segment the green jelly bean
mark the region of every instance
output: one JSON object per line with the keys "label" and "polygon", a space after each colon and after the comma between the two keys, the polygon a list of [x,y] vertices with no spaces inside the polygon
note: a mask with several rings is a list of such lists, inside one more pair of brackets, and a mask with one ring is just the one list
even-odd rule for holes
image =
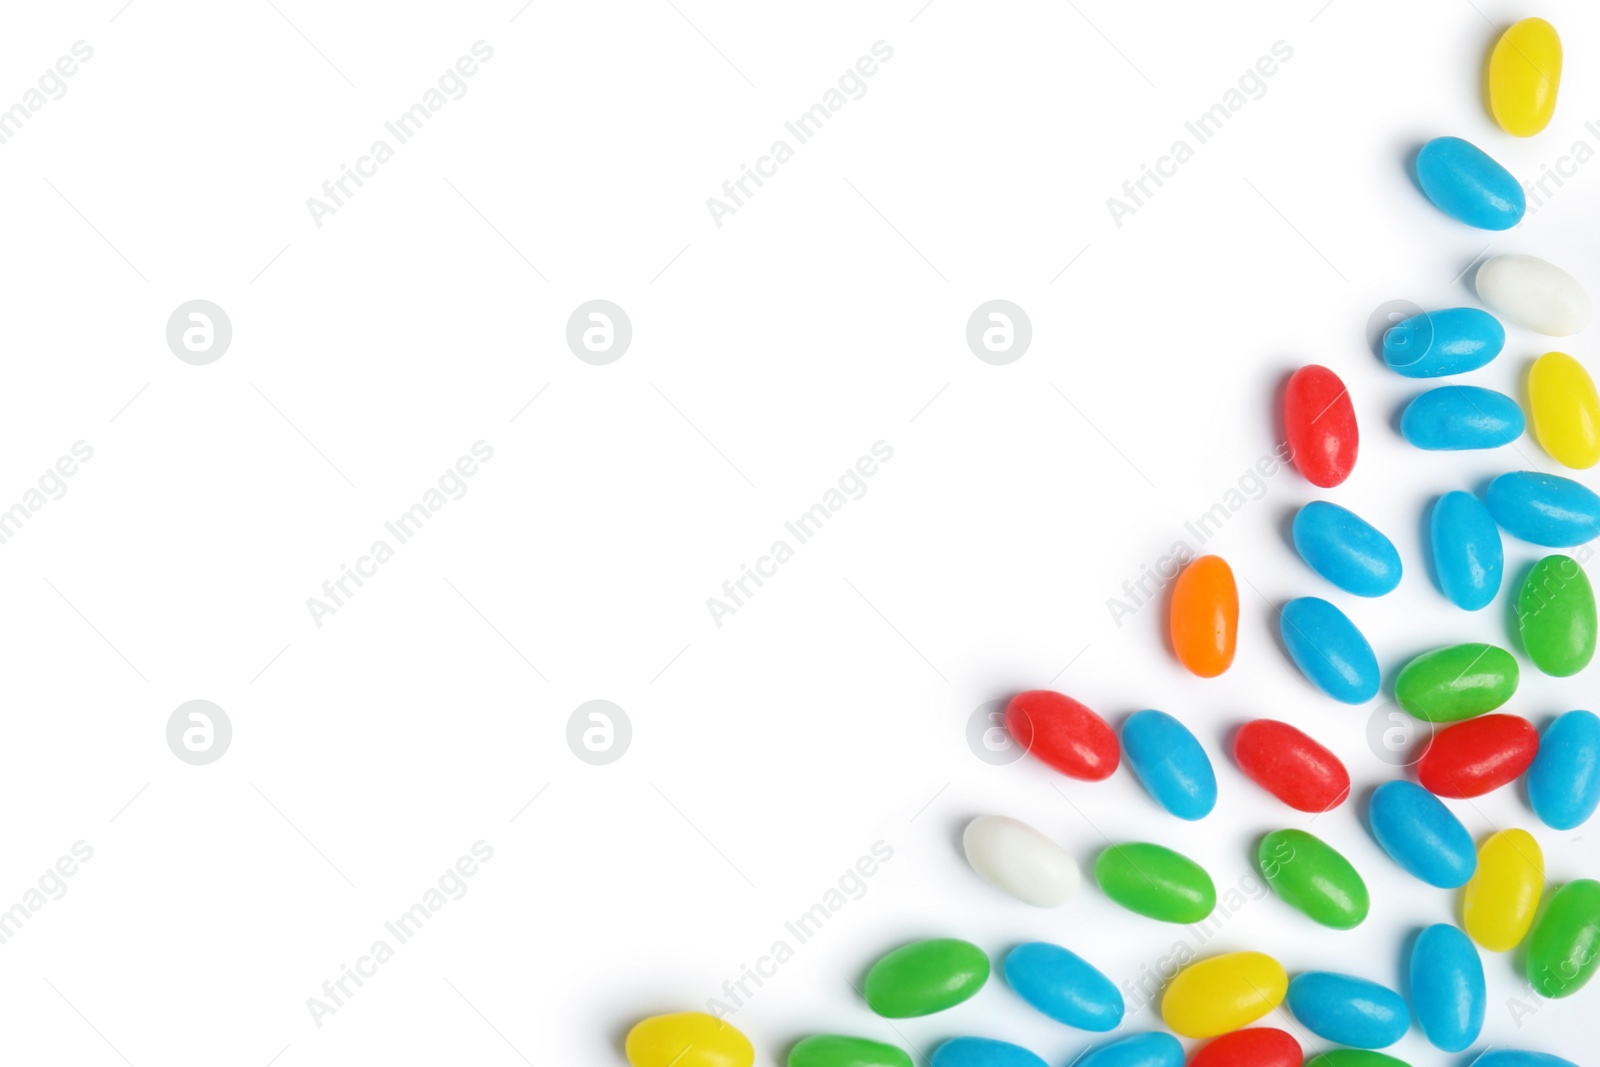
{"label": "green jelly bean", "polygon": [[836,1035],[814,1035],[802,1039],[790,1050],[786,1067],[913,1067],[913,1060],[906,1052],[894,1046],[862,1038]]}
{"label": "green jelly bean", "polygon": [[1527,975],[1535,990],[1544,997],[1559,998],[1573,994],[1591,979],[1600,963],[1600,882],[1582,878],[1564,885],[1551,896],[1544,912],[1535,923],[1528,942]]}
{"label": "green jelly bean", "polygon": [[879,1015],[890,1018],[906,1018],[926,1015],[947,1009],[970,998],[982,988],[990,975],[990,963],[984,952],[974,944],[956,939],[930,939],[907,944],[881,957],[866,974],[863,991],[869,1006]]}
{"label": "green jelly bean", "polygon": [[1113,900],[1137,914],[1164,921],[1189,924],[1201,921],[1211,914],[1216,902],[1215,884],[1203,867],[1173,850],[1151,843],[1127,843],[1107,847],[1095,863],[1095,878],[1101,889]]}
{"label": "green jelly bean", "polygon": [[1519,679],[1518,663],[1509,652],[1492,644],[1464,643],[1431,651],[1415,657],[1402,668],[1396,682],[1396,698],[1403,709],[1415,717],[1431,722],[1446,723],[1471,718],[1500,707],[1515,693]]}
{"label": "green jelly bean", "polygon": [[1391,1056],[1375,1051],[1342,1048],[1324,1051],[1307,1061],[1305,1067],[1410,1067],[1406,1062]]}
{"label": "green jelly bean", "polygon": [[1348,929],[1359,925],[1367,916],[1370,903],[1367,887],[1359,874],[1344,856],[1315,836],[1302,830],[1287,829],[1270,833],[1262,840],[1258,853],[1258,862],[1267,881],[1282,899],[1317,922],[1336,929]]}
{"label": "green jelly bean", "polygon": [[1542,559],[1531,569],[1521,587],[1516,604],[1516,611],[1521,638],[1525,651],[1536,666],[1549,675],[1563,677],[1575,674],[1590,662],[1596,649],[1597,622],[1596,603],[1592,586],[1580,564],[1568,555],[1554,554]]}

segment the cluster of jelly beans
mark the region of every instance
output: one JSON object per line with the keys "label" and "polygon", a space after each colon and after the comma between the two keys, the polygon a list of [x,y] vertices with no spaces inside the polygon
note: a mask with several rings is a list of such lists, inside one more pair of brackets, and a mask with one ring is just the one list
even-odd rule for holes
{"label": "cluster of jelly beans", "polygon": [[[1429,925],[1415,940],[1409,958],[1409,998],[1371,980],[1326,970],[1289,975],[1275,959],[1260,952],[1233,952],[1193,962],[1170,980],[1161,1000],[1162,1019],[1175,1034],[1205,1040],[1189,1067],[1301,1067],[1303,1050],[1288,1032],[1249,1025],[1283,1004],[1308,1031],[1341,1047],[1314,1056],[1311,1067],[1406,1067],[1380,1051],[1407,1033],[1414,1013],[1427,1040],[1444,1052],[1460,1052],[1478,1040],[1487,994],[1480,950],[1507,952],[1527,940],[1526,977],[1541,997],[1576,993],[1600,967],[1600,882],[1584,878],[1564,884],[1545,901],[1543,853],[1525,829],[1497,831],[1479,847],[1441,799],[1477,797],[1526,775],[1532,811],[1553,829],[1575,829],[1600,807],[1600,717],[1583,710],[1559,715],[1541,737],[1528,720],[1495,712],[1519,685],[1517,660],[1503,648],[1476,642],[1437,649],[1411,659],[1395,678],[1396,700],[1406,712],[1439,728],[1416,763],[1417,781],[1391,780],[1373,792],[1368,813],[1373,837],[1400,868],[1432,887],[1463,890],[1462,925]],[[1180,721],[1157,710],[1137,711],[1116,731],[1092,709],[1060,693],[1042,690],[1016,695],[1006,708],[1006,729],[1028,752],[1074,780],[1101,781],[1126,760],[1159,805],[1185,821],[1203,819],[1217,802],[1216,774],[1203,746]],[[1483,497],[1451,491],[1433,504],[1429,539],[1441,590],[1463,610],[1482,610],[1497,596],[1504,571],[1501,532],[1549,549],[1582,545],[1600,535],[1600,497],[1576,481],[1529,471],[1496,477]],[[1518,637],[1532,664],[1553,677],[1576,674],[1595,654],[1597,627],[1595,595],[1578,561],[1556,553],[1535,564],[1516,595]],[[940,1012],[972,997],[989,980],[991,960],[979,946],[947,937],[905,944],[874,963],[861,990],[870,1009],[891,1020]],[[1366,919],[1370,897],[1361,875],[1343,855],[1306,830],[1284,829],[1264,836],[1256,860],[1273,893],[1317,923],[1346,930]],[[1295,810],[1322,814],[1344,803],[1350,777],[1334,753],[1291,724],[1259,718],[1236,731],[1231,754],[1246,777]],[[1092,867],[1097,886],[1114,902],[1149,919],[1190,924],[1211,916],[1218,894],[1205,868],[1160,844],[1124,842],[1103,849]],[[1032,941],[1009,950],[1000,965],[1010,989],[1044,1015],[1079,1030],[1102,1034],[1122,1025],[1125,1007],[1119,989],[1092,964],[1060,945]],[[1075,858],[1043,834],[1014,818],[984,814],[965,827],[962,848],[980,877],[1028,904],[1053,908],[1073,896],[1081,877]],[[1378,694],[1381,678],[1374,650],[1347,616],[1324,598],[1301,597],[1284,606],[1279,623],[1286,649],[1307,680],[1335,700],[1361,705]],[[1378,598],[1397,588],[1402,564],[1391,540],[1359,516],[1327,501],[1313,501],[1293,519],[1293,544],[1309,568],[1347,594]],[[1358,429],[1349,393],[1333,370],[1311,365],[1292,374],[1285,392],[1283,420],[1296,468],[1320,488],[1342,484],[1357,461]],[[1442,136],[1423,146],[1416,159],[1417,184],[1438,208],[1467,225],[1501,231],[1525,213],[1523,188],[1502,166],[1466,140]],[[1501,36],[1489,60],[1490,103],[1496,121],[1509,134],[1528,137],[1544,129],[1553,114],[1562,61],[1561,42],[1549,22],[1527,18]],[[1223,674],[1235,656],[1239,602],[1233,573],[1224,559],[1209,555],[1191,562],[1175,580],[1169,615],[1174,652],[1200,678]],[[1433,378],[1475,371],[1500,353],[1506,333],[1495,315],[1475,307],[1421,313],[1391,328],[1382,340],[1385,363],[1407,378]],[[1502,254],[1481,265],[1474,284],[1484,305],[1518,325],[1554,337],[1577,333],[1590,321],[1589,299],[1570,274],[1531,256]],[[1553,351],[1534,362],[1528,388],[1534,435],[1555,461],[1580,470],[1600,463],[1600,395],[1582,364]],[[1495,448],[1518,438],[1527,425],[1520,405],[1500,392],[1448,384],[1417,396],[1402,413],[1401,433],[1415,447],[1440,450]],[[751,1067],[754,1050],[738,1029],[709,1015],[692,1012],[646,1018],[628,1034],[626,1052],[634,1067]],[[910,1055],[894,1046],[850,1035],[813,1035],[792,1046],[788,1067],[912,1067]],[[1082,1067],[1184,1067],[1184,1049],[1172,1034],[1152,1030],[1101,1044],[1074,1061]],[[932,1067],[1046,1067],[1029,1049],[990,1038],[955,1037],[933,1051]],[[1574,1067],[1544,1053],[1494,1048],[1475,1060],[1478,1067]]]}

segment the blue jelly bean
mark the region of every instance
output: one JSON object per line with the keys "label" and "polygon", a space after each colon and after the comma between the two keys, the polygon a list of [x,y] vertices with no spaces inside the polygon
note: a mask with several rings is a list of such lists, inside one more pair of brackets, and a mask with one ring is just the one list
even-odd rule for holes
{"label": "blue jelly bean", "polygon": [[1556,830],[1570,830],[1582,825],[1600,806],[1600,717],[1586,710],[1574,710],[1559,716],[1546,728],[1534,760],[1527,773],[1529,799],[1536,814],[1547,825]]}
{"label": "blue jelly bean", "polygon": [[1464,1050],[1476,1040],[1484,1024],[1486,1005],[1486,982],[1481,960],[1476,947],[1466,934],[1452,924],[1440,923],[1428,927],[1419,934],[1413,947],[1409,968],[1412,1004],[1425,1036],[1436,1048],[1452,1053]]}
{"label": "blue jelly bean", "polygon": [[1374,837],[1389,856],[1409,873],[1428,884],[1440,888],[1457,888],[1467,883],[1477,868],[1476,849],[1471,835],[1452,812],[1433,794],[1421,786],[1406,780],[1391,780],[1377,787],[1370,798],[1368,817]]}
{"label": "blue jelly bean", "polygon": [[1416,157],[1416,175],[1425,195],[1444,213],[1470,226],[1488,230],[1506,230],[1517,224],[1525,213],[1525,196],[1521,184],[1501,165],[1470,142],[1454,137],[1438,137],[1425,144]]}
{"label": "blue jelly bean", "polygon": [[1491,482],[1485,496],[1486,506],[1499,526],[1519,539],[1547,547],[1575,547],[1600,536],[1600,496],[1576,481],[1555,475],[1524,471],[1502,474]]}
{"label": "blue jelly bean", "polygon": [[1198,820],[1210,813],[1216,803],[1217,787],[1213,767],[1205,751],[1193,734],[1174,717],[1155,710],[1142,710],[1129,716],[1122,727],[1122,742],[1130,765],[1143,786],[1167,811],[1185,820]]}
{"label": "blue jelly bean", "polygon": [[1503,547],[1499,531],[1486,507],[1471,493],[1453,491],[1440,498],[1433,508],[1430,523],[1430,537],[1435,569],[1441,589],[1449,600],[1465,610],[1476,611],[1488,605],[1499,591],[1503,572]]}
{"label": "blue jelly bean", "polygon": [[957,1037],[945,1041],[936,1048],[931,1058],[931,1067],[1049,1067],[1043,1059],[1026,1048],[999,1040],[977,1037]]}
{"label": "blue jelly bean", "polygon": [[1349,510],[1326,501],[1314,501],[1303,506],[1293,519],[1292,530],[1294,545],[1304,561],[1317,573],[1344,591],[1360,596],[1375,597],[1390,593],[1399,583],[1402,571],[1400,558],[1392,542],[1378,530]]}
{"label": "blue jelly bean", "polygon": [[1184,1067],[1184,1048],[1174,1036],[1163,1032],[1146,1032],[1128,1036],[1096,1048],[1077,1061],[1077,1067]]}
{"label": "blue jelly bean", "polygon": [[1403,410],[1400,425],[1402,436],[1411,444],[1424,450],[1451,451],[1490,449],[1506,445],[1522,435],[1526,424],[1522,410],[1512,398],[1496,391],[1480,387],[1452,385],[1435,388],[1416,397]]}
{"label": "blue jelly bean", "polygon": [[1354,624],[1335,606],[1320,598],[1302,597],[1286,603],[1280,615],[1280,632],[1291,658],[1307,679],[1329,696],[1348,704],[1364,704],[1377,694],[1380,684],[1379,668],[1372,648]]}
{"label": "blue jelly bean", "polygon": [[1007,983],[1028,1004],[1056,1021],[1087,1031],[1104,1032],[1115,1029],[1123,1019],[1125,1007],[1122,995],[1110,979],[1082,958],[1060,946],[1044,942],[1029,942],[1015,947],[1005,957],[1003,970]]}
{"label": "blue jelly bean", "polygon": [[1392,326],[1382,336],[1382,351],[1386,364],[1401,375],[1412,378],[1428,378],[1465,373],[1482,367],[1494,359],[1502,350],[1505,340],[1505,329],[1494,316],[1478,308],[1451,308],[1412,316]]}
{"label": "blue jelly bean", "polygon": [[1359,1048],[1378,1049],[1394,1044],[1406,1033],[1410,1023],[1410,1010],[1404,999],[1396,992],[1371,981],[1334,972],[1310,971],[1296,975],[1288,984],[1286,1002],[1293,1015],[1312,1032],[1330,1041]]}
{"label": "blue jelly bean", "polygon": [[1485,1052],[1472,1061],[1473,1067],[1579,1067],[1574,1062],[1551,1054],[1512,1049],[1496,1048]]}

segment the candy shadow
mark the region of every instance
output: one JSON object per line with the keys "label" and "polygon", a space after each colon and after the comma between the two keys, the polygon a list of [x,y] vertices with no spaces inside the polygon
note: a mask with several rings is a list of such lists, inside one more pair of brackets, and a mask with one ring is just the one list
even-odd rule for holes
{"label": "candy shadow", "polygon": [[[1397,963],[1397,989],[1409,1007],[1414,1004],[1410,974],[1410,962],[1414,953],[1416,943],[1424,928],[1415,928],[1402,938]],[[1414,1024],[1421,1026],[1413,1006],[1410,1014]]]}
{"label": "candy shadow", "polygon": [[[1272,416],[1271,430],[1274,442],[1287,442],[1287,433],[1285,415],[1285,405],[1288,383],[1294,372],[1290,371],[1282,375],[1274,387],[1271,406]],[[1283,462],[1289,466],[1293,465],[1293,455]]]}
{"label": "candy shadow", "polygon": [[1413,142],[1407,152],[1404,170],[1414,189],[1423,200],[1431,206],[1432,201],[1423,189],[1417,169],[1417,162],[1420,152],[1427,142]]}
{"label": "candy shadow", "polygon": [[[1521,634],[1520,620],[1518,614],[1518,593],[1536,565],[1536,561],[1525,561],[1519,565],[1515,574],[1502,573],[1502,588],[1509,591],[1502,608],[1508,644],[1512,651],[1524,657],[1528,655]],[[1514,579],[1507,585],[1507,578]]]}

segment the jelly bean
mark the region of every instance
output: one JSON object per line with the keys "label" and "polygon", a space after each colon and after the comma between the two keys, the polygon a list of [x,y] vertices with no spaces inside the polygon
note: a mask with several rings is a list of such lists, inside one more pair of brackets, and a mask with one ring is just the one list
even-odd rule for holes
{"label": "jelly bean", "polygon": [[957,1037],[945,1041],[936,1048],[930,1060],[931,1067],[1047,1067],[1046,1062],[1036,1054],[1020,1046],[999,1040],[977,1037]]}
{"label": "jelly bean", "polygon": [[1600,717],[1586,710],[1574,710],[1557,717],[1544,732],[1535,758],[1527,773],[1527,785],[1531,806],[1540,819],[1554,830],[1570,830],[1582,825],[1600,806]]}
{"label": "jelly bean", "polygon": [[1142,710],[1130,715],[1122,726],[1122,741],[1129,764],[1144,787],[1167,811],[1183,819],[1193,821],[1204,817],[1213,809],[1217,796],[1216,778],[1209,758],[1195,736],[1175,718],[1157,710]]}
{"label": "jelly bean", "polygon": [[1435,569],[1442,591],[1452,603],[1468,611],[1480,610],[1492,602],[1500,586],[1503,570],[1503,548],[1499,531],[1486,507],[1471,493],[1454,491],[1444,495],[1435,503],[1430,520],[1430,537]]}
{"label": "jelly bean", "polygon": [[1184,1055],[1182,1045],[1171,1035],[1159,1032],[1145,1032],[1124,1037],[1095,1048],[1077,1062],[1080,1067],[1183,1067]]}
{"label": "jelly bean", "polygon": [[1210,1038],[1246,1026],[1273,1010],[1282,1002],[1287,986],[1287,974],[1276,960],[1262,953],[1245,951],[1229,953],[1198,961],[1182,969],[1168,984],[1161,1002],[1161,1014],[1167,1026],[1179,1035],[1192,1038]]}
{"label": "jelly bean", "polygon": [[1436,137],[1423,146],[1415,160],[1416,175],[1423,192],[1436,207],[1456,220],[1477,228],[1495,231],[1509,229],[1523,219],[1526,205],[1523,187],[1506,169],[1476,146],[1459,137]]}
{"label": "jelly bean", "polygon": [[1107,896],[1135,913],[1163,921],[1189,924],[1199,922],[1211,914],[1216,902],[1215,886],[1208,873],[1194,861],[1170,849],[1151,843],[1113,844],[1101,852],[1095,866],[1096,881]]}
{"label": "jelly bean", "polygon": [[1488,91],[1491,114],[1502,129],[1516,137],[1529,137],[1541,132],[1551,120],[1556,104],[1562,70],[1562,45],[1555,28],[1542,18],[1526,18],[1514,24],[1502,34],[1491,52],[1488,71]]}
{"label": "jelly bean", "polygon": [[1590,300],[1586,292],[1570,274],[1549,262],[1530,255],[1502,254],[1487,259],[1477,270],[1475,284],[1478,295],[1487,306],[1515,324],[1549,336],[1567,336],[1580,332],[1589,324],[1592,312]]}
{"label": "jelly bean", "polygon": [[1098,781],[1110,776],[1117,768],[1120,758],[1117,736],[1105,720],[1076,700],[1054,691],[1034,689],[1011,698],[1005,713],[1006,727],[1013,739],[1027,751],[1062,773],[1081,780]]}
{"label": "jelly bean", "polygon": [[1538,735],[1531,723],[1519,717],[1503,714],[1491,714],[1457,723],[1441,731],[1430,739],[1417,763],[1418,780],[1423,787],[1438,796],[1457,799],[1478,797],[1510,783],[1527,770],[1537,753]]}
{"label": "jelly bean", "polygon": [[1291,1035],[1281,1030],[1266,1027],[1238,1030],[1220,1036],[1198,1050],[1189,1062],[1189,1067],[1302,1067],[1303,1053],[1300,1045]]}
{"label": "jelly bean", "polygon": [[981,815],[970,821],[963,832],[963,848],[969,864],[981,878],[1025,903],[1040,907],[1056,907],[1066,902],[1077,890],[1081,876],[1076,862],[1064,849],[1032,827],[1016,819],[998,815]]}
{"label": "jelly bean", "polygon": [[1380,684],[1379,668],[1371,646],[1351,621],[1335,606],[1320,598],[1301,597],[1287,603],[1280,613],[1280,631],[1290,656],[1305,677],[1330,697],[1348,704],[1364,704],[1377,694]]}
{"label": "jelly bean", "polygon": [[1359,447],[1359,433],[1353,406],[1344,383],[1334,372],[1320,365],[1309,365],[1294,372],[1288,380],[1284,397],[1284,425],[1293,463],[1310,483],[1326,488],[1338,485],[1348,478],[1356,461]]}
{"label": "jelly bean", "polygon": [[1004,957],[1003,972],[1008,984],[1028,1004],[1056,1021],[1085,1031],[1102,1032],[1113,1030],[1122,1023],[1125,1007],[1122,994],[1109,978],[1082,958],[1062,947],[1044,942],[1028,942],[1014,948]]}
{"label": "jelly bean", "polygon": [[1380,1052],[1354,1049],[1331,1049],[1318,1054],[1308,1061],[1304,1067],[1411,1067],[1406,1062]]}
{"label": "jelly bean", "polygon": [[888,1018],[906,1018],[926,1015],[947,1009],[972,997],[984,986],[990,974],[989,960],[982,950],[968,942],[955,939],[929,939],[904,945],[880,958],[867,973],[863,988],[864,997],[874,1012]]}
{"label": "jelly bean", "polygon": [[1401,375],[1412,378],[1430,378],[1464,373],[1481,368],[1495,358],[1503,348],[1505,337],[1504,329],[1495,317],[1478,308],[1453,308],[1413,315],[1389,328],[1382,337],[1382,354],[1387,365]]}
{"label": "jelly bean", "polygon": [[1311,971],[1296,975],[1289,983],[1286,998],[1290,1011],[1310,1031],[1331,1041],[1364,1049],[1384,1048],[1397,1042],[1410,1027],[1410,1009],[1398,993],[1374,982],[1348,975],[1322,971]]}
{"label": "jelly bean", "polygon": [[1357,871],[1343,855],[1312,834],[1299,829],[1285,829],[1266,834],[1258,849],[1258,863],[1267,881],[1281,899],[1317,922],[1335,929],[1351,929],[1367,918],[1370,902],[1367,887]]}
{"label": "jelly bean", "polygon": [[913,1067],[913,1060],[906,1052],[894,1046],[862,1038],[836,1035],[813,1035],[800,1040],[791,1050],[787,1059],[787,1067]]}
{"label": "jelly bean", "polygon": [[636,1024],[628,1033],[625,1042],[625,1055],[632,1067],[752,1067],[755,1051],[745,1035],[725,1021],[701,1012],[684,1012],[650,1017]]}
{"label": "jelly bean", "polygon": [[1402,412],[1400,426],[1402,436],[1415,447],[1433,451],[1483,450],[1504,446],[1521,436],[1526,425],[1522,410],[1512,398],[1493,390],[1474,386],[1451,385],[1436,388],[1415,397]]}
{"label": "jelly bean", "polygon": [[1510,653],[1494,645],[1482,643],[1465,643],[1430,651],[1416,656],[1403,667],[1396,680],[1396,698],[1401,707],[1413,716],[1427,721],[1445,723],[1471,718],[1500,707],[1513,696],[1519,683],[1520,673],[1516,660]]}
{"label": "jelly bean", "polygon": [[1418,935],[1411,952],[1409,975],[1412,1003],[1425,1036],[1435,1047],[1447,1052],[1460,1052],[1476,1041],[1484,1023],[1486,1007],[1486,982],[1481,960],[1469,937],[1452,924],[1442,923],[1429,926]]}
{"label": "jelly bean", "polygon": [[1232,570],[1221,557],[1207,555],[1195,559],[1180,572],[1173,586],[1170,610],[1170,635],[1177,658],[1191,673],[1204,678],[1216,677],[1228,669],[1235,656],[1239,608],[1238,591]]}
{"label": "jelly bean", "polygon": [[1542,852],[1536,840],[1525,830],[1514,828],[1493,833],[1479,850],[1478,869],[1465,888],[1463,899],[1463,926],[1468,935],[1482,948],[1497,952],[1510,951],[1520,943],[1531,925],[1542,894],[1544,871]]}
{"label": "jelly bean", "polygon": [[1520,634],[1524,649],[1536,666],[1549,675],[1563,677],[1575,674],[1589,663],[1595,651],[1597,618],[1595,597],[1589,581],[1581,566],[1571,557],[1557,554],[1543,558],[1530,570],[1520,590],[1516,606]]}
{"label": "jelly bean", "polygon": [[1541,447],[1562,465],[1577,469],[1588,469],[1600,461],[1600,396],[1591,377],[1581,363],[1565,353],[1550,351],[1536,360],[1529,372],[1528,392],[1534,430]]}
{"label": "jelly bean", "polygon": [[1289,806],[1303,812],[1319,813],[1330,810],[1343,803],[1350,791],[1350,776],[1335,754],[1292,725],[1275,720],[1259,719],[1244,724],[1235,735],[1232,748],[1235,761],[1247,777]]}
{"label": "jelly bean", "polygon": [[1567,997],[1581,989],[1593,976],[1600,963],[1600,883],[1590,879],[1580,879],[1566,884],[1552,894],[1543,913],[1538,916],[1530,934],[1526,965],[1528,980],[1540,996],[1551,998]]}
{"label": "jelly bean", "polygon": [[1399,584],[1402,569],[1400,558],[1391,541],[1379,531],[1349,510],[1326,501],[1313,501],[1303,506],[1293,520],[1292,533],[1295,546],[1302,559],[1317,573],[1344,591],[1360,596],[1373,597],[1387,594]]}
{"label": "jelly bean", "polygon": [[1578,1065],[1566,1059],[1549,1054],[1520,1050],[1498,1048],[1488,1050],[1472,1061],[1473,1067],[1578,1067]]}
{"label": "jelly bean", "polygon": [[1600,497],[1580,483],[1560,476],[1530,472],[1512,472],[1498,476],[1491,482],[1485,495],[1486,506],[1500,527],[1522,540],[1546,547],[1575,547],[1600,536]]}
{"label": "jelly bean", "polygon": [[1391,780],[1377,787],[1371,796],[1368,813],[1373,836],[1388,855],[1406,871],[1429,885],[1441,888],[1459,888],[1470,879],[1476,868],[1476,849],[1469,833],[1452,812],[1431,793],[1416,784],[1402,780]]}

